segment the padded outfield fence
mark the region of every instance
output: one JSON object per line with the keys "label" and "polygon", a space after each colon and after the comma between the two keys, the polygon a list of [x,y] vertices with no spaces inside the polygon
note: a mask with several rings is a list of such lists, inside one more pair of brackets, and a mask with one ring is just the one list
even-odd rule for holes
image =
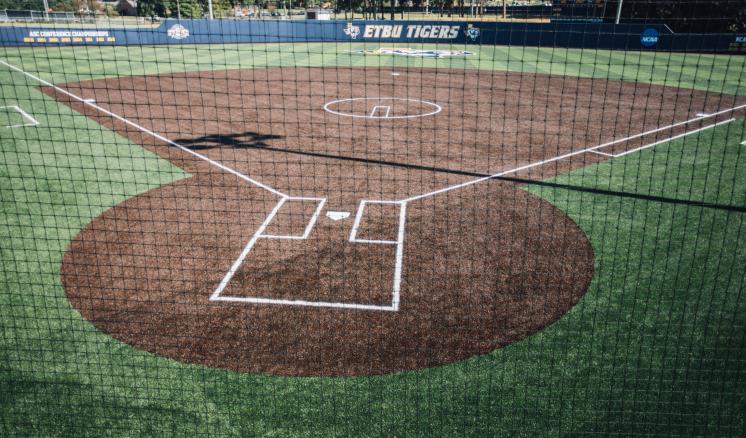
{"label": "padded outfield fence", "polygon": [[355,42],[421,44],[429,43],[483,45],[530,46],[550,47],[714,53],[746,53],[746,30],[742,33],[675,33],[664,23],[636,23],[618,25],[600,22],[563,22],[541,23],[519,22],[514,23],[446,21],[398,21],[354,20],[316,21],[266,20],[165,20],[156,28],[145,27],[86,29],[15,27],[0,27],[0,44],[16,46],[118,45],[211,44],[309,42]]}
{"label": "padded outfield fence", "polygon": [[746,395],[746,69],[743,34],[677,34],[664,23],[503,23],[424,21],[334,21],[330,22],[167,20],[156,28],[0,27],[0,165],[2,282],[0,286],[0,433],[6,435],[476,436],[624,434],[741,436]]}

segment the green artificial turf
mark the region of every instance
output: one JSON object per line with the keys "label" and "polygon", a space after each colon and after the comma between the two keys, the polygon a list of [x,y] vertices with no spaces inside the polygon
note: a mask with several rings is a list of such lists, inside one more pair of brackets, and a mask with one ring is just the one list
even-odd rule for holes
{"label": "green artificial turf", "polygon": [[[105,209],[146,190],[189,176],[183,171],[39,92],[35,81],[0,66],[0,105],[21,105],[39,118],[40,127],[0,130],[0,234],[2,261],[0,292],[0,433],[51,436],[119,434],[124,435],[404,436],[574,435],[600,433],[743,435],[746,406],[746,223],[746,145],[746,124],[743,119],[643,151],[600,163],[526,188],[567,212],[589,236],[596,255],[596,274],[587,295],[568,314],[536,335],[487,355],[436,368],[385,376],[346,378],[286,378],[241,374],[184,364],[136,350],[96,330],[70,306],[60,283],[60,262],[65,247],[77,232]],[[2,49],[0,58],[55,83],[120,74],[138,74],[275,65],[409,65],[525,71],[632,80],[746,95],[743,57],[480,46],[475,58],[435,60],[364,57],[345,52],[363,47],[358,44],[301,44],[51,49]]]}

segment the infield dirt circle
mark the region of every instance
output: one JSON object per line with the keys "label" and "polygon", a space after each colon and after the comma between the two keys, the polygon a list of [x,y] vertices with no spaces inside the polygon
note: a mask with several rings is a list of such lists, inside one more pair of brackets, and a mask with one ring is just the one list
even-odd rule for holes
{"label": "infield dirt circle", "polygon": [[[492,351],[536,332],[564,315],[586,292],[594,271],[593,251],[584,233],[563,212],[511,182],[492,179],[424,196],[419,196],[611,139],[623,132],[641,132],[696,110],[718,109],[724,103],[703,93],[637,84],[528,74],[420,69],[401,70],[349,68],[271,68],[114,78],[60,85],[76,98],[47,86],[44,91],[192,174],[188,177],[135,196],[102,213],[82,230],[65,252],[62,269],[63,284],[73,306],[100,330],[140,349],[181,361],[240,371],[295,376],[335,376],[381,374],[445,364]],[[513,176],[538,180],[604,159],[602,155],[586,154],[552,162]],[[358,97],[378,97],[374,105],[354,103],[325,112],[328,103]],[[392,118],[385,115],[433,112],[431,103],[443,109],[435,114],[412,118]],[[411,105],[386,104],[390,97],[406,99]],[[223,281],[219,295],[236,301],[211,300]],[[360,308],[327,306],[322,303],[353,304]],[[347,112],[371,117],[350,117],[336,113]],[[358,241],[349,238],[356,223]]]}

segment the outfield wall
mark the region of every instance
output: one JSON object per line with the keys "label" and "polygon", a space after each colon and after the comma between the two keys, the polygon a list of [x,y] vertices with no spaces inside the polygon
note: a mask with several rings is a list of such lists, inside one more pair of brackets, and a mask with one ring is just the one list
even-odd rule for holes
{"label": "outfield wall", "polygon": [[238,43],[301,42],[353,42],[473,44],[633,50],[650,50],[684,52],[746,53],[746,34],[675,34],[665,25],[653,25],[561,22],[543,23],[503,23],[432,21],[361,21],[249,20],[166,20],[155,28],[68,28],[12,26],[0,27],[0,46],[121,45],[213,44]]}

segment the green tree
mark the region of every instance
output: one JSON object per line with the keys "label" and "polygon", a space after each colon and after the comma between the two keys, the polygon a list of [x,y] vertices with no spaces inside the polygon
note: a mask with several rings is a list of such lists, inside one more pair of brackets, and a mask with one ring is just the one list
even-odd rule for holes
{"label": "green tree", "polygon": [[[689,32],[698,33],[741,32],[746,31],[746,8],[743,0],[698,0],[676,1],[624,0],[621,15],[621,21],[627,23],[658,23],[668,25],[673,31],[683,33]],[[606,5],[606,19],[612,19],[616,12],[618,1],[609,1]]]}
{"label": "green tree", "polygon": [[[232,10],[233,6],[232,2],[229,0],[213,0],[213,15],[216,17],[225,17],[229,15],[231,10]],[[207,1],[203,0],[203,8],[205,11],[208,10]]]}
{"label": "green tree", "polygon": [[8,9],[13,10],[43,10],[43,2],[40,0],[0,0],[0,10]]}
{"label": "green tree", "polygon": [[137,6],[137,11],[138,16],[147,17],[161,16],[165,16],[165,12],[166,8],[163,0],[139,0]]}
{"label": "green tree", "polygon": [[78,9],[76,1],[72,0],[50,0],[48,3],[51,10],[56,11],[64,12],[77,11]]}
{"label": "green tree", "polygon": [[119,14],[113,6],[108,4],[104,6],[103,13],[108,17],[115,17],[119,16]]}
{"label": "green tree", "polygon": [[182,18],[189,19],[196,19],[203,18],[204,10],[202,5],[199,0],[179,0]]}

